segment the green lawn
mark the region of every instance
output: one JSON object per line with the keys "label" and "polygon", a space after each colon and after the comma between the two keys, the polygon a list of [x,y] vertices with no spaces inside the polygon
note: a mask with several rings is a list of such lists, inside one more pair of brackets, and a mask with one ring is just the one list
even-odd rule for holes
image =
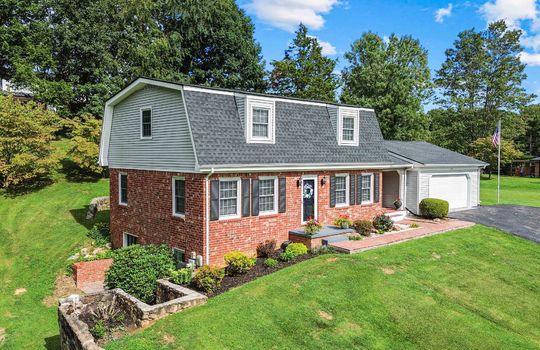
{"label": "green lawn", "polygon": [[[500,204],[514,204],[540,207],[540,178],[513,177],[503,176],[501,178],[501,187]],[[493,175],[490,180],[482,178],[481,181],[481,205],[490,205],[497,204],[497,177]]]}
{"label": "green lawn", "polygon": [[157,322],[152,327],[108,345],[108,349],[342,349],[350,348],[395,349],[538,349],[540,345],[540,271],[540,245],[478,225],[473,227],[350,256],[346,255],[321,256],[269,275],[209,300],[207,305],[184,311]]}
{"label": "green lawn", "polygon": [[[85,207],[93,197],[108,195],[108,181],[104,180],[93,182],[69,182],[59,173],[56,183],[35,192],[15,197],[0,196],[0,328],[5,329],[6,338],[0,348],[4,349],[58,349],[59,345],[56,307],[46,307],[42,302],[45,297],[53,294],[55,277],[64,268],[66,259],[85,242],[88,223],[85,219]],[[13,294],[17,288],[25,288],[26,292],[18,296]],[[58,144],[60,152],[66,149],[65,141]],[[108,212],[104,214],[100,219],[106,219]]]}

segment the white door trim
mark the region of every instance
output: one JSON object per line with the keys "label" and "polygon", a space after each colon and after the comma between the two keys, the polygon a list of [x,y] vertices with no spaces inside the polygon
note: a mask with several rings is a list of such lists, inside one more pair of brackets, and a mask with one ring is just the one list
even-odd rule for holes
{"label": "white door trim", "polygon": [[301,224],[303,225],[307,222],[303,220],[304,216],[303,197],[303,189],[304,183],[303,185],[304,180],[314,180],[314,219],[316,219],[317,221],[318,215],[318,176],[316,175],[303,175],[301,178],[300,194],[301,204]]}

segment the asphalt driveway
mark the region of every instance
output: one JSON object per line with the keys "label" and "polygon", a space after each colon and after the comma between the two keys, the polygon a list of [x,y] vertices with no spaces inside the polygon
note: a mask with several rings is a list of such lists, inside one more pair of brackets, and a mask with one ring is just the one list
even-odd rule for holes
{"label": "asphalt driveway", "polygon": [[487,226],[493,227],[530,240],[540,243],[540,208],[536,207],[532,207],[515,205],[495,205],[493,206],[481,206],[474,209],[456,212],[449,214],[450,217],[473,222]]}

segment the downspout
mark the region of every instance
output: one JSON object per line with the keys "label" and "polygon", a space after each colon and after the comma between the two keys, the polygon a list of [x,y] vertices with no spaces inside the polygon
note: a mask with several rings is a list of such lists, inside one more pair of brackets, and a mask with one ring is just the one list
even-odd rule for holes
{"label": "downspout", "polygon": [[206,196],[206,205],[205,226],[206,224],[205,231],[205,247],[206,245],[205,253],[205,260],[207,265],[211,264],[210,263],[210,252],[209,254],[210,246],[210,242],[209,244],[210,238],[210,197],[209,178],[214,174],[214,169],[212,166],[210,173],[209,172],[205,178]]}

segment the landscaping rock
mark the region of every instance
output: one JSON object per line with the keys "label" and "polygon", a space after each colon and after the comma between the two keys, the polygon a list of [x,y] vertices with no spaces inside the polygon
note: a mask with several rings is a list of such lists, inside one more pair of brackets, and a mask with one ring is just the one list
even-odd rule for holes
{"label": "landscaping rock", "polygon": [[88,220],[94,219],[97,214],[98,211],[102,210],[109,209],[110,205],[110,198],[109,196],[105,196],[103,197],[99,197],[92,199],[89,205],[86,217],[87,221]]}

